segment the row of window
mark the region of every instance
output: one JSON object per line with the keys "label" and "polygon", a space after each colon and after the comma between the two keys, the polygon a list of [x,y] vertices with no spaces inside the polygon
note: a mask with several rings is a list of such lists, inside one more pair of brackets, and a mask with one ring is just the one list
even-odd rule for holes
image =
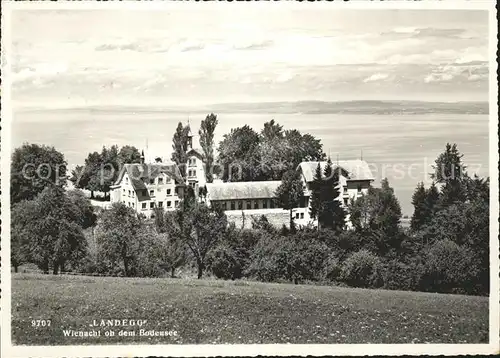
{"label": "row of window", "polygon": [[295,215],[295,219],[304,219],[304,214],[303,212],[301,213],[296,213]]}
{"label": "row of window", "polygon": [[[160,185],[165,184],[171,184],[173,179],[167,176],[165,180],[164,179],[163,177],[154,178],[150,178],[149,180],[149,184],[156,184]],[[128,183],[129,181],[128,177],[125,177],[125,182]]]}
{"label": "row of window", "polygon": [[189,159],[188,160],[188,165],[191,166],[195,166],[196,164],[196,158],[191,158]]}
{"label": "row of window", "polygon": [[188,170],[188,176],[191,177],[196,177],[196,170],[194,169],[190,170],[192,169]]}
{"label": "row of window", "polygon": [[[164,202],[160,201],[156,203],[158,208],[163,208],[164,206]],[[172,201],[166,201],[166,207],[168,208],[172,208]],[[156,208],[155,207],[155,202],[150,202],[149,204],[149,208],[152,209]],[[142,203],[142,208],[143,210],[147,209],[147,203],[143,202],[145,203]],[[179,206],[179,202],[180,201],[176,200],[173,202],[176,208],[177,207]]]}
{"label": "row of window", "polygon": [[[133,202],[127,202],[124,200],[123,199],[123,203],[128,205],[130,207],[135,208],[135,203]],[[166,203],[166,207],[168,208],[172,208],[172,201],[167,201]],[[155,207],[155,202],[150,202],[149,205],[149,209],[154,209]],[[145,210],[148,208],[146,202],[143,202],[141,206],[142,209]],[[158,208],[162,208],[164,207],[163,204],[165,204],[161,201],[159,201],[158,203],[157,201],[158,207]],[[179,202],[177,199],[174,203],[175,207],[178,207],[179,203]]]}
{"label": "row of window", "polygon": [[[243,210],[244,208],[248,210],[253,209],[260,209],[259,201],[255,201],[247,200],[246,201],[240,200],[232,200],[229,205],[227,201],[220,203],[222,210]],[[279,207],[276,204],[274,200],[262,200],[262,207],[263,209]]]}

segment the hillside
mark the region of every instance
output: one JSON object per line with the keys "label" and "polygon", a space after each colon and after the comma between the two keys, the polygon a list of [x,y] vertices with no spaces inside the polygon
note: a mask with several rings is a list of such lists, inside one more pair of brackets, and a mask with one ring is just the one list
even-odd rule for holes
{"label": "hillside", "polygon": [[[101,278],[74,276],[46,276],[34,274],[12,274],[12,332],[14,344],[70,344],[155,343],[160,344],[183,343],[434,343],[473,343],[486,342],[488,338],[488,298],[482,297],[318,286],[263,283],[236,281],[124,278]],[[92,320],[139,319],[148,321],[141,327],[90,327]],[[65,337],[62,330],[101,331],[101,337]],[[176,332],[177,336],[159,337],[139,336],[139,329]],[[31,327],[32,319],[51,319],[50,327]],[[118,337],[120,331],[136,331],[136,337]],[[115,330],[116,336],[105,337],[105,330]]]}

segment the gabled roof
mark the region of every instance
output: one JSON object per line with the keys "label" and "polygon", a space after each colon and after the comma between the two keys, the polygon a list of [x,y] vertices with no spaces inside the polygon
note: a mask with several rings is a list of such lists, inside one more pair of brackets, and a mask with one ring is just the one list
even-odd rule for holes
{"label": "gabled roof", "polygon": [[208,196],[210,200],[230,200],[239,199],[241,200],[248,199],[274,198],[276,190],[280,185],[282,181],[257,181],[255,182],[237,182],[215,183],[207,183],[206,185]]}
{"label": "gabled roof", "polygon": [[191,148],[187,153],[188,156],[195,156],[199,158],[200,160],[204,160],[204,156],[203,151],[201,148]]}
{"label": "gabled roof", "polygon": [[165,174],[175,180],[179,183],[183,184],[184,182],[178,167],[175,163],[166,163],[144,164],[125,164],[120,172],[114,185],[119,185],[122,180],[125,173],[127,173],[135,190],[140,190],[147,189],[144,180],[148,181],[157,177],[162,174]]}
{"label": "gabled roof", "polygon": [[[362,160],[341,160],[343,161],[334,162],[332,166],[334,170],[338,167],[340,167],[349,173],[348,180],[373,180],[375,179],[371,171],[367,162]],[[321,169],[323,175],[327,162],[325,161],[320,162],[314,161],[310,162],[303,162],[299,164],[298,169],[300,168],[301,171],[304,176],[306,182],[312,182],[319,162]]]}

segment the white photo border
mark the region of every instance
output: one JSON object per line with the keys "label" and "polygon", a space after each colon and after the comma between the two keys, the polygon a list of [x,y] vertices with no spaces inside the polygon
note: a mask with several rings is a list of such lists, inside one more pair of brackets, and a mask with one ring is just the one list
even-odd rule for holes
{"label": "white photo border", "polygon": [[[191,356],[250,356],[263,355],[286,356],[363,355],[423,355],[492,354],[499,353],[500,336],[499,283],[499,246],[498,235],[499,231],[498,218],[499,209],[498,168],[499,157],[498,148],[498,93],[496,52],[497,48],[497,21],[495,5],[491,0],[466,1],[460,0],[430,1],[372,1],[297,2],[286,1],[282,2],[190,2],[168,1],[139,2],[131,1],[117,2],[73,1],[22,2],[2,1],[2,63],[1,122],[1,216],[1,322],[0,326],[2,355],[9,357],[81,357],[160,356],[186,357]],[[205,9],[209,11],[220,9],[227,11],[236,6],[241,7],[261,7],[263,12],[272,8],[279,9],[314,7],[327,9],[370,9],[374,11],[385,9],[468,10],[485,10],[489,12],[489,107],[489,127],[490,209],[490,286],[489,309],[489,343],[483,344],[293,344],[182,345],[95,345],[51,346],[13,346],[11,340],[11,317],[10,230],[10,193],[11,121],[12,117],[10,88],[11,84],[10,59],[11,12],[18,10],[49,10],[121,9],[146,10]]]}

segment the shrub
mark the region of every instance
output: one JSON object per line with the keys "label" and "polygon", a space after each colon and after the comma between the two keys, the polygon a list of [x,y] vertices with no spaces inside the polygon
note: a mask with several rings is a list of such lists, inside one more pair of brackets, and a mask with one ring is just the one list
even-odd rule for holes
{"label": "shrub", "polygon": [[323,267],[323,273],[322,278],[328,281],[332,281],[333,282],[337,281],[341,274],[342,270],[341,262],[340,261],[335,255],[332,254],[331,253],[325,261]]}
{"label": "shrub", "polygon": [[212,273],[218,278],[227,279],[234,279],[241,278],[242,274],[242,263],[237,256],[236,250],[226,245],[219,245],[213,250],[212,250],[207,258],[207,266]]}
{"label": "shrub", "polygon": [[397,260],[389,260],[384,267],[383,276],[384,288],[394,290],[419,290],[421,278],[423,274],[423,265],[416,260],[414,260],[408,264]]}
{"label": "shrub", "polygon": [[342,267],[342,271],[340,276],[341,280],[351,286],[368,288],[369,287],[381,287],[383,283],[382,276],[382,264],[379,257],[366,250],[362,249],[362,250],[355,252],[346,259]]}
{"label": "shrub", "polygon": [[479,281],[477,278],[479,271],[473,252],[468,248],[457,244],[450,240],[445,239],[434,243],[428,250],[425,256],[424,269],[424,274],[422,280],[422,287],[429,291],[435,292],[452,293],[475,293],[479,290],[474,283]]}
{"label": "shrub", "polygon": [[251,261],[246,273],[263,281],[276,281],[285,280],[297,283],[306,280],[316,281],[322,278],[322,271],[323,265],[328,253],[328,249],[325,244],[313,239],[307,237],[299,232],[295,235],[273,237],[268,235],[259,240],[251,257]]}

